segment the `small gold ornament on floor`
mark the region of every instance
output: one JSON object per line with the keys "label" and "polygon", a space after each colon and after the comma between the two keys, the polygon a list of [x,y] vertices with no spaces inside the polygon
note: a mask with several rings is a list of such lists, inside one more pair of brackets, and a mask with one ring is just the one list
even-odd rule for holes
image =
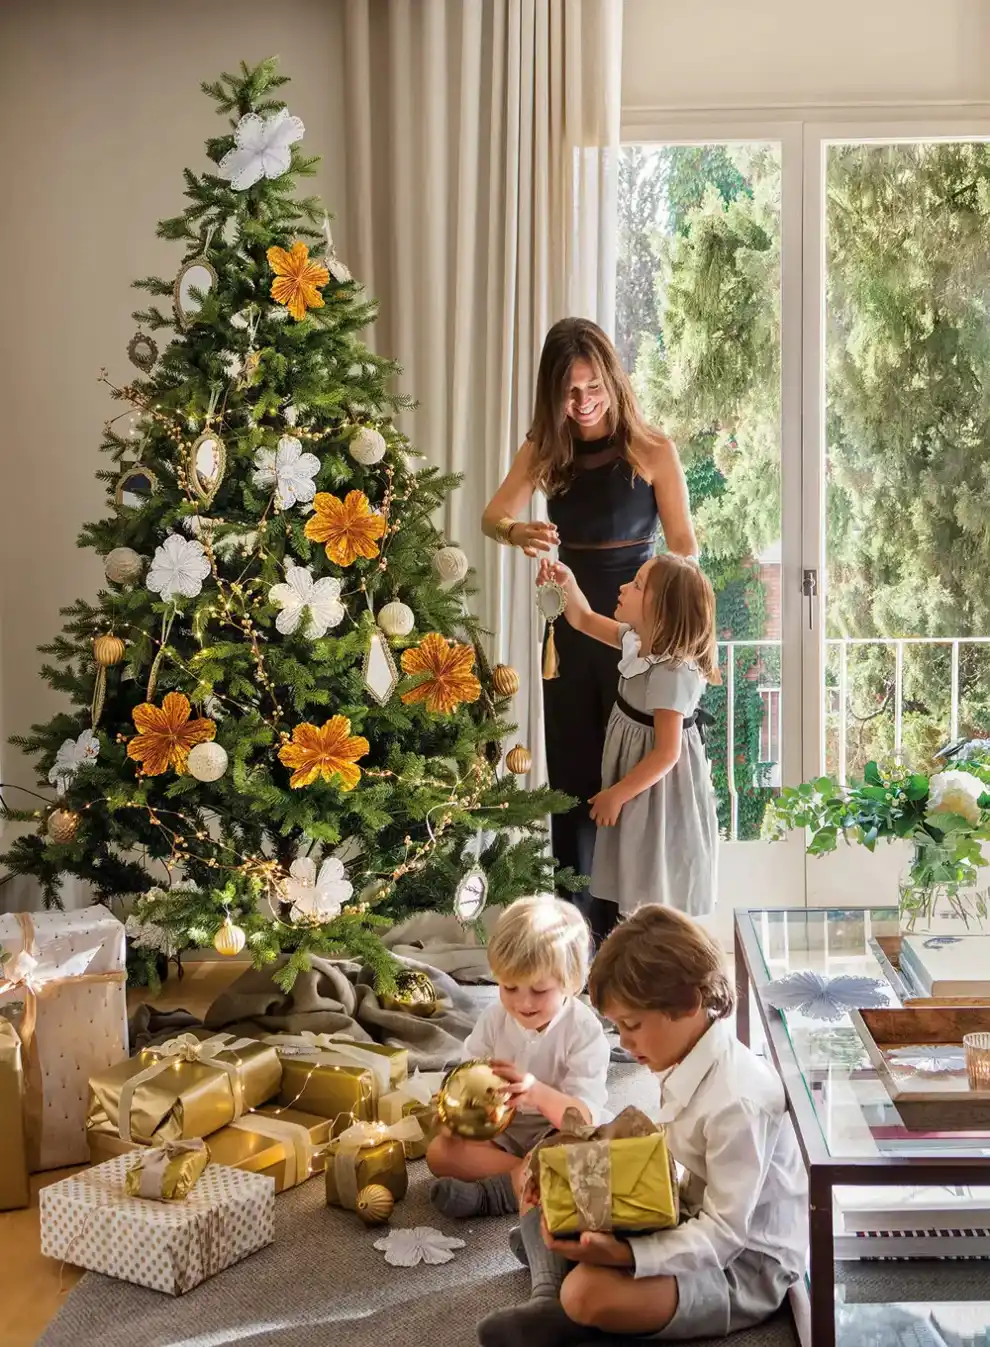
{"label": "small gold ornament on floor", "polygon": [[532,755],[529,749],[522,745],[517,745],[507,753],[505,759],[505,764],[509,771],[517,775],[525,775],[532,768]]}
{"label": "small gold ornament on floor", "polygon": [[126,649],[125,642],[120,638],[112,634],[105,634],[94,639],[92,647],[97,669],[96,679],[91,707],[91,722],[94,730],[100,719],[105,702],[107,676],[106,669],[123,661]]}
{"label": "small gold ornament on floor", "polygon": [[554,625],[564,612],[567,602],[566,591],[557,582],[550,581],[538,587],[537,594],[537,606],[546,623],[546,639],[543,658],[543,679],[547,681],[557,678],[559,674],[559,664],[554,633]]}
{"label": "small gold ornament on floor", "polygon": [[358,1192],[355,1210],[366,1226],[375,1226],[387,1223],[394,1211],[394,1197],[387,1187],[380,1184],[369,1184]]}
{"label": "small gold ornament on floor", "polygon": [[467,1140],[480,1141],[491,1140],[505,1130],[511,1122],[515,1112],[506,1095],[506,1083],[486,1061],[472,1060],[455,1066],[444,1078],[437,1096],[437,1114],[442,1125],[455,1135]]}
{"label": "small gold ornament on floor", "polygon": [[139,330],[132,338],[127,347],[128,357],[135,366],[143,371],[148,372],[153,368],[158,356],[158,347],[156,342],[149,336]]}
{"label": "small gold ornament on floor", "polygon": [[243,929],[233,923],[228,915],[224,920],[214,937],[213,944],[217,952],[224,956],[233,957],[240,953],[246,942],[246,935]]}
{"label": "small gold ornament on floor", "polygon": [[53,843],[60,845],[67,845],[74,841],[77,834],[79,822],[79,815],[72,811],[61,809],[56,809],[49,815],[46,827],[47,835]]}
{"label": "small gold ornament on floor", "polygon": [[520,689],[520,674],[511,666],[500,664],[493,669],[493,684],[498,697],[507,698],[514,696]]}
{"label": "small gold ornament on floor", "polygon": [[396,989],[394,994],[382,996],[381,1001],[383,1008],[405,1012],[423,1018],[433,1017],[438,1007],[438,1000],[435,986],[427,974],[420,970],[410,969],[399,972],[396,976]]}

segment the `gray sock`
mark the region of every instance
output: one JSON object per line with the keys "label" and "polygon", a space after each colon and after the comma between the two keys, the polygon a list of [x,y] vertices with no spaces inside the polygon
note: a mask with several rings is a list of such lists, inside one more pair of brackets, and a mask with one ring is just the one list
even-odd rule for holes
{"label": "gray sock", "polygon": [[431,1185],[430,1198],[434,1206],[444,1214],[455,1219],[467,1219],[473,1217],[489,1216],[493,1217],[515,1213],[519,1208],[509,1174],[503,1174],[478,1181],[464,1181],[452,1178],[440,1178]]}
{"label": "gray sock", "polygon": [[531,1300],[545,1299],[558,1300],[561,1286],[572,1265],[568,1260],[548,1249],[543,1239],[541,1228],[541,1213],[539,1208],[531,1208],[521,1219],[519,1228],[522,1247],[531,1276]]}
{"label": "gray sock", "polygon": [[586,1344],[595,1336],[593,1330],[575,1323],[569,1319],[557,1298],[544,1298],[530,1301],[525,1304],[489,1315],[478,1324],[478,1337],[482,1347],[575,1347],[579,1344]]}
{"label": "gray sock", "polygon": [[529,1267],[528,1258],[523,1245],[520,1227],[516,1226],[510,1231],[509,1238],[509,1245],[510,1251],[519,1263],[524,1267]]}

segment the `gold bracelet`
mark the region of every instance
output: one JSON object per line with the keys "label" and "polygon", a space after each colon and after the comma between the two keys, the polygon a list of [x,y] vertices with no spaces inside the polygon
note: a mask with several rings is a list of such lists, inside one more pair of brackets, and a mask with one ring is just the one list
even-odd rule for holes
{"label": "gold bracelet", "polygon": [[513,546],[510,535],[512,529],[519,521],[511,517],[507,516],[500,519],[495,526],[493,534],[495,541],[502,545],[509,546]]}

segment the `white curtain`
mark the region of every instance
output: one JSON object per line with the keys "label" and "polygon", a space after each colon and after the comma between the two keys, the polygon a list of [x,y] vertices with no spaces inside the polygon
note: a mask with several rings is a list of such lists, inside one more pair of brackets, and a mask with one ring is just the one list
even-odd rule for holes
{"label": "white curtain", "polygon": [[548,326],[568,313],[592,317],[610,331],[614,313],[615,194],[619,127],[622,0],[347,0],[344,56],[348,194],[338,214],[347,263],[381,305],[372,338],[377,352],[395,357],[405,369],[400,386],[419,400],[400,426],[433,464],[465,475],[441,522],[449,538],[467,550],[481,590],[474,605],[493,635],[490,655],[519,669],[523,684],[514,704],[520,739],[534,752],[533,782],[545,779],[534,563],[482,537],[479,518],[529,428],[539,351]]}

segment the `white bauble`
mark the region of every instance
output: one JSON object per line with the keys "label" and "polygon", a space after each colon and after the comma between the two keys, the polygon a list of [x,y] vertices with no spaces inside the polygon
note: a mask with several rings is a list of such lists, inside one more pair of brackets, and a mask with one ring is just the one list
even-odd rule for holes
{"label": "white bauble", "polygon": [[112,550],[105,559],[105,572],[107,580],[112,583],[122,585],[133,585],[142,575],[145,563],[143,558],[133,549],[126,547],[119,547]]}
{"label": "white bauble", "polygon": [[465,578],[469,569],[468,558],[461,548],[453,546],[446,546],[437,550],[433,555],[432,561],[434,569],[442,583],[449,585],[459,582]]}
{"label": "white bauble", "polygon": [[414,627],[415,619],[413,611],[405,604],[399,601],[393,601],[382,607],[377,618],[378,624],[384,633],[391,637],[403,637],[408,635]]}
{"label": "white bauble", "polygon": [[189,752],[187,764],[189,774],[199,781],[207,783],[216,781],[226,773],[228,765],[228,756],[224,748],[218,743],[212,741],[196,744]]}
{"label": "white bauble", "polygon": [[228,957],[235,957],[244,948],[246,941],[246,935],[243,929],[233,923],[228,915],[224,920],[214,937],[214,947],[218,953]]}
{"label": "white bauble", "polygon": [[376,429],[369,427],[362,427],[351,440],[348,447],[351,457],[357,462],[365,466],[370,466],[379,462],[385,455],[387,447],[384,437]]}

